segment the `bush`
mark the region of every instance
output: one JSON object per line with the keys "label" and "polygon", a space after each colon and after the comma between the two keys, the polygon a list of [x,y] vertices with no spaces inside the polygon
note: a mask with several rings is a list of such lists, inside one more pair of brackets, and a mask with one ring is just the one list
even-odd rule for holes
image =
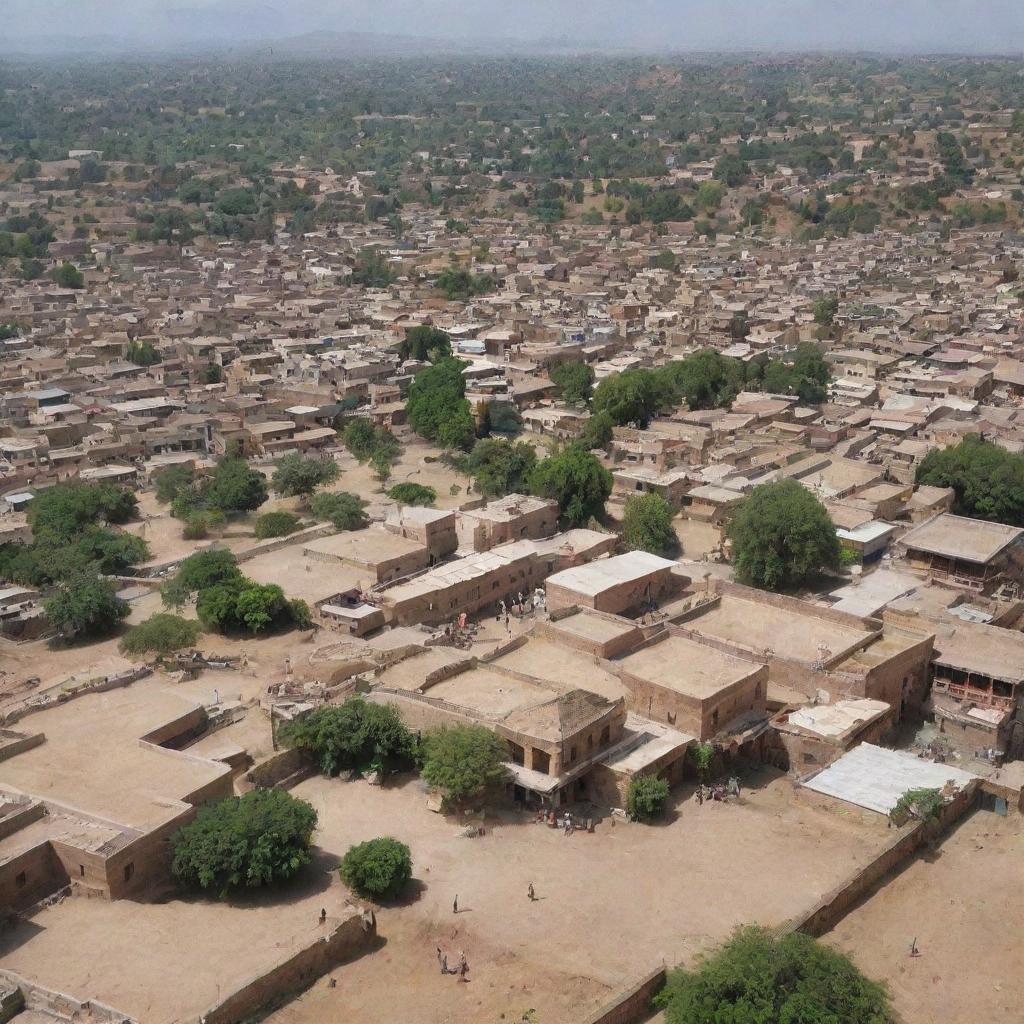
{"label": "bush", "polygon": [[571,447],[537,463],[529,475],[529,490],[536,496],[557,500],[563,518],[569,526],[584,526],[593,518],[603,518],[606,501],[612,491],[612,476],[596,457],[576,446]]}
{"label": "bush", "polygon": [[412,876],[411,854],[408,846],[390,837],[381,837],[351,847],[345,855],[338,871],[345,884],[362,896],[375,899],[393,899],[399,895]]}
{"label": "bush", "polygon": [[60,288],[79,289],[84,288],[84,276],[76,266],[68,261],[65,261],[50,271],[50,277]]}
{"label": "bush", "polygon": [[184,523],[182,531],[183,538],[189,540],[195,540],[204,539],[209,536],[209,521],[207,515],[199,511],[189,514]]}
{"label": "bush", "polygon": [[295,515],[286,511],[274,511],[258,516],[254,526],[254,535],[258,540],[287,536],[301,528],[301,520]]}
{"label": "bush", "polygon": [[820,1022],[830,1024],[893,1024],[894,1020],[885,988],[865,978],[846,957],[800,932],[779,937],[762,927],[740,929],[726,945],[693,971],[679,969],[669,972],[666,986],[655,999],[655,1005],[665,1009],[666,1024],[706,1024],[710,1021],[727,1021],[731,1024],[756,1024],[760,1022]]}
{"label": "bush", "polygon": [[125,654],[134,655],[150,652],[165,654],[194,645],[200,633],[200,626],[198,622],[185,619],[171,613],[157,613],[130,630],[120,643],[120,648]]}
{"label": "bush", "polygon": [[367,503],[357,496],[348,492],[316,494],[312,499],[311,510],[314,517],[319,520],[329,521],[337,530],[355,530],[365,528],[369,520],[364,510]]}
{"label": "bush", "polygon": [[473,478],[478,492],[486,498],[501,497],[511,493],[520,493],[526,490],[529,475],[536,463],[536,452],[532,446],[524,442],[514,442],[503,439],[483,439],[476,443],[466,463],[466,471]]}
{"label": "bush", "polygon": [[239,888],[265,886],[291,878],[310,860],[309,849],[318,814],[311,805],[279,789],[256,789],[240,797],[230,797],[200,809],[194,821],[180,829],[172,838],[172,872],[183,884],[214,890],[222,897]]}
{"label": "bush", "polygon": [[415,739],[393,707],[368,702],[357,696],[339,705],[325,705],[279,728],[279,739],[284,745],[300,750],[316,762],[325,775],[334,776],[342,770],[375,770],[384,776],[395,768],[410,764],[415,752]]}
{"label": "bush", "polygon": [[67,637],[80,637],[91,638],[109,635],[130,612],[128,604],[117,596],[117,588],[112,582],[95,575],[84,573],[73,578],[44,604],[45,612],[52,625]]}
{"label": "bush", "polygon": [[911,818],[926,822],[936,820],[939,816],[944,805],[940,790],[933,788],[920,788],[906,791],[899,799],[888,815],[894,823],[901,825]]}
{"label": "bush", "polygon": [[285,456],[277,461],[272,479],[273,488],[281,496],[299,496],[307,499],[317,488],[334,482],[339,477],[340,473],[337,463],[330,459],[316,458],[307,458],[294,453]]}
{"label": "bush", "polygon": [[743,583],[770,590],[790,589],[799,586],[824,569],[837,570],[841,564],[841,546],[833,524],[823,505],[806,488],[791,479],[758,487],[740,504],[729,528],[738,578]]}
{"label": "bush", "polygon": [[181,464],[169,466],[153,474],[157,500],[164,504],[170,503],[181,494],[192,490],[195,484],[196,474],[194,468],[190,465]]}
{"label": "bush", "polygon": [[454,725],[428,733],[423,741],[423,777],[428,783],[441,789],[445,799],[456,803],[483,796],[488,790],[504,781],[508,774],[503,764],[509,759],[509,752],[504,740],[483,726],[471,725]]}
{"label": "bush", "polygon": [[424,506],[431,506],[435,503],[437,496],[436,490],[430,487],[411,482],[404,482],[391,487],[387,492],[387,496],[403,505]]}
{"label": "bush", "polygon": [[561,363],[551,368],[550,375],[552,380],[560,389],[562,400],[569,404],[589,403],[591,396],[595,373],[592,367],[586,363],[577,361]]}
{"label": "bush", "polygon": [[669,782],[652,775],[635,778],[630,782],[627,797],[627,813],[631,819],[639,821],[648,821],[662,814],[669,795]]}

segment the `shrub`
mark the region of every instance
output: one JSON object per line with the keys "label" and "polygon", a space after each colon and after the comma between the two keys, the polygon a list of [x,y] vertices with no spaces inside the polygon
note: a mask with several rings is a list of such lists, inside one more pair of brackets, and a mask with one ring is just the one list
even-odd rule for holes
{"label": "shrub", "polygon": [[238,797],[230,797],[200,809],[195,819],[172,837],[172,872],[185,885],[217,890],[221,897],[238,888],[265,886],[291,878],[310,860],[309,849],[318,814],[311,805],[279,789],[257,789]]}
{"label": "shrub", "polygon": [[306,458],[293,452],[277,461],[272,479],[273,488],[281,496],[299,496],[306,500],[317,488],[334,482],[340,475],[339,467],[332,459],[314,458]]}
{"label": "shrub", "polygon": [[412,876],[411,854],[408,846],[390,837],[381,837],[351,847],[345,855],[338,870],[344,883],[362,896],[375,899],[393,899],[399,895]]}
{"label": "shrub", "polygon": [[675,511],[671,504],[655,493],[632,496],[626,499],[623,523],[623,540],[628,550],[640,550],[666,557],[673,557],[679,551],[679,539],[673,527]]}
{"label": "shrub", "polygon": [[901,825],[912,817],[925,822],[936,820],[939,816],[944,805],[943,799],[939,790],[934,788],[920,788],[906,791],[899,799],[890,812],[890,817],[894,823]]}
{"label": "shrub", "polygon": [[311,510],[315,519],[329,521],[337,530],[357,530],[365,527],[369,520],[364,510],[367,503],[356,495],[348,492],[322,493],[314,496],[311,503]]}
{"label": "shrub", "polygon": [[632,820],[648,821],[662,814],[669,795],[669,782],[652,775],[635,778],[630,782],[627,795],[627,813]]}
{"label": "shrub", "polygon": [[436,490],[430,487],[411,482],[404,482],[391,487],[387,492],[387,496],[403,505],[424,506],[432,506],[436,500],[437,496]]}
{"label": "shrub", "polygon": [[209,536],[209,523],[208,518],[203,512],[194,512],[189,514],[183,526],[182,533],[183,538],[189,540],[195,540],[204,539]]}
{"label": "shrub", "polygon": [[157,613],[130,630],[120,643],[121,650],[126,654],[135,655],[150,652],[165,654],[194,645],[200,633],[200,626],[198,622],[185,619],[171,613]]}
{"label": "shrub", "polygon": [[504,781],[507,775],[504,763],[510,756],[504,740],[483,726],[471,725],[456,725],[442,728],[427,734],[423,742],[423,777],[428,783],[441,789],[445,799],[456,803],[483,796],[487,790]]}
{"label": "shrub", "polygon": [[115,585],[110,581],[89,573],[84,573],[73,578],[44,604],[45,612],[53,626],[66,636],[91,638],[109,635],[130,612],[127,602],[118,597]]}
{"label": "shrub", "polygon": [[292,513],[285,511],[274,511],[262,515],[257,518],[254,528],[254,536],[260,540],[290,535],[301,527],[301,520]]}

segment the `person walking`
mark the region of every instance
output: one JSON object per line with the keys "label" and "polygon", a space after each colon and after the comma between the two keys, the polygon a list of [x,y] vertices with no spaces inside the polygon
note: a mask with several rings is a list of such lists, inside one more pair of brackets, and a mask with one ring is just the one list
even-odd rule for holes
{"label": "person walking", "polygon": [[464,952],[460,950],[458,971],[460,983],[468,983],[467,975],[469,969],[467,960]]}
{"label": "person walking", "polygon": [[530,901],[533,902],[536,900],[535,891],[532,881],[528,885],[527,895]]}
{"label": "person walking", "polygon": [[458,898],[456,893],[453,902],[453,914],[458,914],[459,911],[458,906]]}

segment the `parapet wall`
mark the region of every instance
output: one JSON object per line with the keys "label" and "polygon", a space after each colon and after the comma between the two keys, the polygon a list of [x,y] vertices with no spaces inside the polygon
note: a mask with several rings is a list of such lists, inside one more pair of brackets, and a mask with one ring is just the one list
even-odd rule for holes
{"label": "parapet wall", "polygon": [[87,1020],[92,1024],[138,1024],[136,1019],[127,1014],[92,999],[81,999],[59,991],[46,988],[26,979],[11,971],[0,969],[0,986],[7,988],[16,988],[23,994],[25,1010],[33,1011],[62,1020]]}
{"label": "parapet wall", "polygon": [[339,964],[371,950],[376,945],[376,922],[372,913],[351,907],[347,917],[339,922],[328,921],[325,932],[317,935],[285,960],[261,974],[248,979],[201,1015],[198,1024],[235,1024],[250,1019],[270,1003],[307,986]]}
{"label": "parapet wall", "polygon": [[584,1024],[633,1024],[647,1019],[653,997],[664,987],[666,980],[666,966],[660,965],[628,988],[616,995],[585,1020]]}

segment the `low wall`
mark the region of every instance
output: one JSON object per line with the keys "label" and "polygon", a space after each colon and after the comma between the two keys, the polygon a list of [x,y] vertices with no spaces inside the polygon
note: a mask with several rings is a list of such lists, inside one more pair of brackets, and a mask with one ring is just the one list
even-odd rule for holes
{"label": "low wall", "polygon": [[15,987],[23,993],[25,1010],[33,1010],[65,1020],[86,1019],[94,1024],[138,1024],[135,1018],[95,1000],[78,998],[62,992],[49,989],[30,981],[11,971],[0,969],[0,984],[4,987]]}
{"label": "low wall", "polygon": [[199,1019],[202,1024],[237,1024],[252,1017],[271,1002],[305,987],[345,960],[369,951],[376,942],[376,922],[371,912],[362,913],[352,907],[350,915],[324,934],[318,934],[311,942],[271,969],[246,981],[216,1004],[208,1008]]}
{"label": "low wall", "polygon": [[303,753],[296,749],[287,749],[278,752],[251,768],[245,775],[245,780],[256,788],[272,788],[308,765]]}
{"label": "low wall", "polygon": [[944,807],[937,823],[929,824],[918,821],[901,828],[874,860],[852,874],[818,901],[808,912],[790,921],[780,930],[784,933],[798,931],[817,937],[833,928],[864,895],[887,874],[897,869],[922,846],[947,830],[975,804],[978,792],[976,785],[958,794],[952,802]]}
{"label": "low wall", "polygon": [[610,1000],[585,1020],[584,1024],[634,1024],[645,1019],[650,1013],[652,999],[659,992],[666,982],[666,967],[662,965]]}
{"label": "low wall", "polygon": [[36,692],[0,716],[0,723],[13,724],[31,713],[69,701],[89,693],[97,693],[126,686],[153,673],[153,669],[148,666],[139,666],[111,676],[94,677],[64,688],[69,679]]}

